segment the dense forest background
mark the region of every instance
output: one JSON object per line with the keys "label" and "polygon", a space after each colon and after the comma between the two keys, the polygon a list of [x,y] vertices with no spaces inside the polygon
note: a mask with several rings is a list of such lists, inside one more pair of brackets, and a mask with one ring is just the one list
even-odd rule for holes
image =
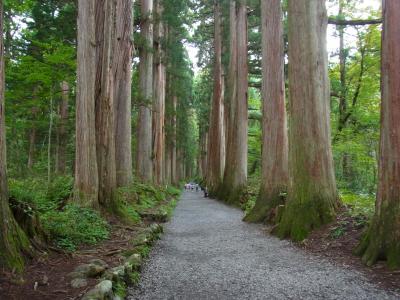
{"label": "dense forest background", "polygon": [[[11,178],[42,177],[52,179],[58,174],[72,174],[74,155],[74,111],[76,55],[76,5],[74,1],[5,1],[5,32],[7,125],[9,173]],[[341,41],[337,53],[331,53],[329,69],[331,82],[332,134],[336,173],[339,187],[345,193],[355,193],[367,197],[375,193],[377,177],[377,160],[379,129],[380,73],[380,43],[381,29],[379,24],[375,25],[350,27],[332,25]],[[181,67],[172,63],[169,72],[174,72],[186,78],[187,84],[180,83],[174,88],[179,89],[180,97],[177,122],[182,130],[178,130],[179,144],[184,151],[189,173],[194,175],[196,158],[199,152],[196,140],[207,128],[212,90],[213,45],[212,4],[204,1],[200,3],[184,3],[181,24],[173,24],[179,28],[179,45],[168,45],[176,56],[171,58],[181,62]],[[249,98],[249,176],[255,181],[259,178],[261,154],[261,117],[260,70],[261,40],[259,28],[260,8],[258,1],[250,1],[249,40],[250,79]],[[339,19],[357,18],[361,15],[366,19],[378,18],[380,12],[368,6],[364,9],[356,8],[358,1],[343,1],[335,17]],[[183,43],[194,42],[199,49],[198,74],[194,75]],[[134,59],[132,92],[133,106],[132,119],[134,128],[137,117],[138,81],[138,60]],[[189,24],[196,24],[193,37],[188,33]],[[338,9],[337,2],[330,10]],[[140,47],[140,38],[137,39],[136,46]],[[136,145],[135,134],[131,144]],[[140,17],[136,8],[136,20]],[[173,9],[180,6],[174,2]],[[225,51],[223,61],[228,59]],[[227,49],[228,38],[224,42]]]}

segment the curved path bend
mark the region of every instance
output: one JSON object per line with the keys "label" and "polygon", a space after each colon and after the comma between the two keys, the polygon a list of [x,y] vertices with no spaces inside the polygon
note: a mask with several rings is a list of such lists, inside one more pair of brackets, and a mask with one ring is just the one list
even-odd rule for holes
{"label": "curved path bend", "polygon": [[165,299],[169,300],[236,299],[377,299],[400,299],[400,295],[393,295],[372,285],[358,272],[335,265],[323,259],[308,254],[286,242],[264,233],[261,226],[241,222],[242,212],[216,201],[203,197],[201,192],[184,192],[171,221],[166,227],[162,239],[157,242],[143,271],[141,281],[137,287],[130,290],[128,300],[150,300]]}

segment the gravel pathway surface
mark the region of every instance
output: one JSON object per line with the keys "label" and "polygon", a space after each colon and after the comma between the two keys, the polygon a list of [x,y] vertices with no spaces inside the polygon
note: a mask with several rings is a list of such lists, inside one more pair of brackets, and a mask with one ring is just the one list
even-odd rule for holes
{"label": "gravel pathway surface", "polygon": [[162,239],[157,242],[143,271],[141,281],[137,288],[130,288],[128,300],[163,299],[173,300],[184,299],[294,299],[400,299],[400,295],[391,294],[370,284],[362,275],[356,271],[335,265],[323,259],[310,255],[295,247],[290,242],[280,240],[265,233],[262,227],[241,222],[242,212],[216,201],[202,197],[200,192],[184,192],[172,220],[166,227]]}

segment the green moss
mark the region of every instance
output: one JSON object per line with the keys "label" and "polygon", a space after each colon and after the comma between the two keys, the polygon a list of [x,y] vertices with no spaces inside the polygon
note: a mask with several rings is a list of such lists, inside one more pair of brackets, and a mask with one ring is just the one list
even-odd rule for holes
{"label": "green moss", "polygon": [[400,241],[397,241],[397,243],[395,243],[388,248],[387,253],[387,264],[389,268],[393,270],[398,269],[400,269]]}
{"label": "green moss", "polygon": [[283,188],[273,191],[269,192],[261,190],[257,198],[256,202],[254,206],[245,216],[244,221],[254,223],[258,223],[266,221],[274,224],[277,220],[271,219],[273,212],[272,210],[276,209],[280,205],[285,205],[285,198],[286,194],[282,192],[285,189]]}
{"label": "green moss", "polygon": [[362,256],[362,260],[366,265],[371,266],[378,260],[386,260],[387,266],[391,269],[400,269],[400,245],[398,216],[400,212],[398,207],[390,207],[382,205],[381,215],[375,215],[369,227],[358,246],[355,250],[355,254]]}
{"label": "green moss", "polygon": [[284,212],[276,230],[277,235],[282,238],[286,238],[288,237],[296,241],[301,241],[305,239],[311,231],[318,228],[323,225],[333,221],[335,214],[335,206],[337,199],[327,196],[313,195],[293,195],[291,199],[289,199]]}
{"label": "green moss", "polygon": [[0,243],[0,265],[4,267],[9,270],[13,270],[17,273],[22,273],[25,263],[25,257],[33,255],[33,251],[30,246],[30,242],[25,234],[19,227],[13,219],[8,220],[8,228],[5,236],[2,237],[2,241]]}
{"label": "green moss", "polygon": [[233,205],[239,207],[244,203],[246,203],[248,199],[246,198],[248,197],[247,192],[247,187],[248,186],[244,185],[234,188],[228,183],[230,182],[225,181],[225,182],[221,184],[215,192],[214,198],[215,197],[231,205]]}

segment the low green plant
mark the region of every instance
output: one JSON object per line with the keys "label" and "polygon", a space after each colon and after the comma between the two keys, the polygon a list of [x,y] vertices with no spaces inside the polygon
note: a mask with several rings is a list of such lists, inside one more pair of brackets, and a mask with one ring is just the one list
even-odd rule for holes
{"label": "low green plant", "polygon": [[136,253],[140,254],[143,258],[148,258],[151,250],[151,247],[147,245],[140,245],[142,246],[137,246],[135,249]]}
{"label": "low green plant", "polygon": [[59,202],[68,199],[72,196],[74,180],[72,176],[58,176],[53,179],[49,185],[47,191],[47,199],[50,201],[55,202]]}
{"label": "low green plant", "polygon": [[73,178],[70,176],[60,176],[55,178],[48,185],[47,181],[41,178],[32,178],[20,180],[10,179],[9,182],[9,195],[18,202],[27,203],[36,209],[39,213],[43,213],[60,208],[64,202],[70,198],[73,188]]}
{"label": "low green plant", "polygon": [[126,285],[123,281],[119,280],[119,281],[114,282],[112,287],[114,294],[118,296],[122,299],[125,299],[127,295],[127,289]]}
{"label": "low green plant", "polygon": [[255,196],[250,196],[246,202],[241,205],[241,209],[245,212],[246,215],[252,210],[256,202],[257,197]]}
{"label": "low green plant", "polygon": [[330,237],[333,239],[337,239],[344,235],[346,231],[349,224],[350,223],[346,220],[342,220],[344,221],[340,221],[335,227],[331,229],[330,233]]}
{"label": "low green plant", "polygon": [[179,197],[181,194],[181,190],[173,186],[167,186],[166,188],[166,192],[169,196],[174,197]]}
{"label": "low green plant", "polygon": [[51,238],[58,247],[71,251],[75,251],[78,246],[84,244],[95,244],[109,237],[109,224],[102,218],[98,212],[88,208],[83,208],[73,204],[67,204],[63,210],[59,211],[51,211],[42,215],[41,219],[45,230],[49,233]]}
{"label": "low green plant", "polygon": [[138,272],[132,272],[128,275],[129,277],[129,282],[133,285],[135,285],[139,283],[140,279],[140,273]]}
{"label": "low green plant", "polygon": [[354,217],[360,216],[364,216],[369,219],[373,216],[375,209],[375,195],[370,195],[356,194],[348,192],[341,192],[340,196],[344,204],[346,204],[349,209],[349,213]]}
{"label": "low green plant", "polygon": [[175,208],[177,204],[177,200],[176,199],[172,199],[168,204],[160,208],[161,212],[161,213],[165,213],[168,217],[169,220],[171,218]]}

